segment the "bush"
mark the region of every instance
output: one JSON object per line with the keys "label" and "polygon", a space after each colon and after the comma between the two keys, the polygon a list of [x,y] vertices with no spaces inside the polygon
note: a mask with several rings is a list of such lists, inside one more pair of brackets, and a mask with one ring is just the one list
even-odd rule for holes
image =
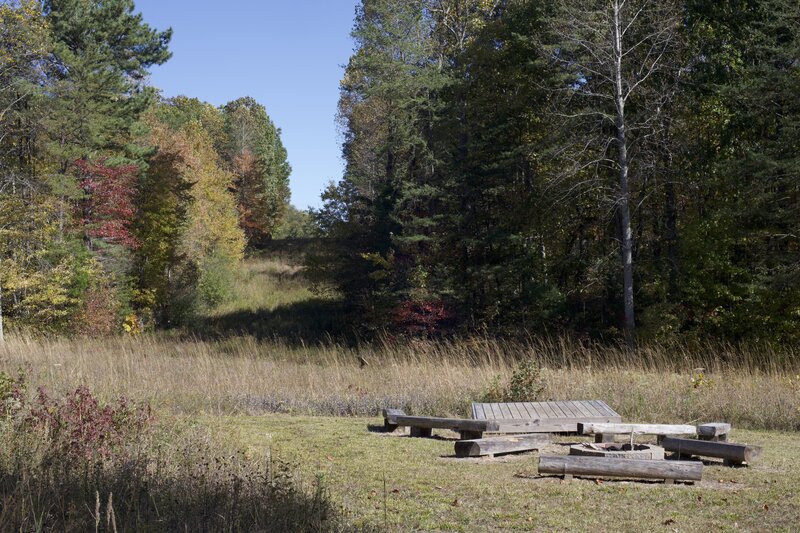
{"label": "bush", "polygon": [[0,531],[309,531],[341,531],[345,529],[319,481],[310,490],[299,485],[292,466],[271,457],[261,458],[223,451],[208,435],[191,428],[169,429],[153,426],[149,408],[123,399],[113,404],[103,404],[84,387],[58,399],[40,390],[34,401],[25,401],[24,382],[0,373],[0,392],[7,414],[0,426]]}
{"label": "bush", "polygon": [[201,307],[209,308],[218,305],[230,297],[234,280],[234,264],[229,260],[223,257],[214,257],[204,264],[201,270],[197,288],[197,296]]}
{"label": "bush", "polygon": [[502,383],[501,375],[495,376],[481,397],[483,402],[525,402],[538,400],[545,387],[544,383],[541,377],[541,368],[535,359],[529,359],[518,362],[510,378],[506,384]]}

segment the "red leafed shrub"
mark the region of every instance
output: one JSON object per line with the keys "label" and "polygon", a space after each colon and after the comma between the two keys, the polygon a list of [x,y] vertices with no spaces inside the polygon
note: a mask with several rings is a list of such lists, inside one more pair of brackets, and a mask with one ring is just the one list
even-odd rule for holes
{"label": "red leafed shrub", "polygon": [[86,195],[83,205],[82,221],[87,235],[131,248],[136,248],[139,244],[133,235],[130,228],[136,212],[134,202],[139,168],[135,165],[127,165],[116,167],[106,166],[103,161],[94,164],[84,160],[74,162],[79,174],[80,184]]}
{"label": "red leafed shrub", "polygon": [[102,405],[87,387],[80,387],[60,400],[52,397],[41,387],[25,421],[34,428],[46,431],[53,444],[70,456],[88,458],[99,456],[104,457],[110,456],[114,449],[126,442],[126,437],[140,433],[152,422],[152,416],[149,404],[137,405],[123,397],[114,405]]}
{"label": "red leafed shrub", "polygon": [[392,319],[393,328],[406,334],[434,336],[451,327],[456,314],[442,301],[421,301],[406,300],[395,309]]}

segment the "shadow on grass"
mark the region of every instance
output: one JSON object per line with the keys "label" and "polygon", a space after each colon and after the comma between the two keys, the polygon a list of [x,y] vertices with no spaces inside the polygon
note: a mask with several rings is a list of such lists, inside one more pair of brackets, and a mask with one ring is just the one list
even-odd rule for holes
{"label": "shadow on grass", "polygon": [[193,332],[201,336],[216,338],[244,335],[249,335],[261,340],[278,340],[293,345],[309,345],[334,342],[352,343],[355,339],[346,326],[345,307],[341,301],[320,298],[314,298],[281,306],[274,309],[241,310],[205,319],[198,331]]}

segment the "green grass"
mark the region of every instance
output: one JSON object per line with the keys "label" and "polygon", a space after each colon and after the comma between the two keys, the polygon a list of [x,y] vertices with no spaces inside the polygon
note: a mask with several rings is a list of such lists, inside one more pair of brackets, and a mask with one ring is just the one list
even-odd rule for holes
{"label": "green grass", "polygon": [[[659,482],[577,479],[568,483],[554,477],[537,476],[537,453],[503,456],[492,459],[457,459],[452,456],[454,434],[442,432],[443,438],[415,439],[368,431],[367,424],[380,424],[379,418],[346,418],[270,415],[266,416],[215,417],[202,420],[220,435],[246,446],[253,454],[271,450],[296,463],[309,479],[321,475],[336,501],[357,524],[384,526],[384,514],[390,530],[459,531],[736,531],[795,530],[800,520],[800,440],[793,433],[734,430],[731,440],[764,446],[763,460],[746,469],[706,465],[702,483],[667,486]],[[549,453],[566,453],[565,446],[554,444],[545,451]]]}
{"label": "green grass", "polygon": [[297,257],[254,255],[244,260],[236,276],[230,295],[224,302],[205,312],[200,321],[193,329],[194,333],[203,336],[227,337],[233,335],[247,335],[259,339],[278,340],[295,344],[313,344],[341,334],[340,301],[329,294],[324,295],[314,293],[305,279]]}

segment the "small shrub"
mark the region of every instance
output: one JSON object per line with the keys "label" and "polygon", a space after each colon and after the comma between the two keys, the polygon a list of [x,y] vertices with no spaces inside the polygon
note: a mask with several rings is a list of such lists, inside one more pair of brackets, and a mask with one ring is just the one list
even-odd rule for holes
{"label": "small shrub", "polygon": [[444,301],[419,301],[405,300],[394,310],[392,318],[392,329],[406,335],[432,337],[449,330],[453,325],[455,314]]}
{"label": "small shrub", "polygon": [[97,286],[89,288],[85,295],[82,308],[73,321],[73,330],[76,334],[95,336],[109,335],[119,332],[120,301],[113,287],[106,284],[98,284]]}
{"label": "small shrub", "polygon": [[694,389],[698,389],[710,387],[713,385],[713,382],[701,369],[694,374],[691,380],[692,385]]}
{"label": "small shrub", "polygon": [[517,363],[508,382],[504,386],[500,376],[495,376],[481,397],[483,402],[515,402],[536,401],[544,390],[545,386],[541,378],[541,368],[535,359],[527,359]]}
{"label": "small shrub", "polygon": [[80,387],[61,399],[52,398],[42,387],[23,422],[30,429],[46,432],[52,447],[71,457],[109,457],[117,447],[122,446],[128,439],[141,433],[153,421],[149,405],[138,405],[123,397],[114,405],[102,405],[87,387]]}
{"label": "small shrub", "polygon": [[197,287],[197,296],[201,307],[211,308],[220,304],[226,300],[231,296],[231,288],[234,284],[235,280],[234,271],[234,262],[223,256],[214,256],[205,263],[201,269]]}
{"label": "small shrub", "polygon": [[[22,398],[14,410],[12,423],[0,424],[0,531],[203,531],[346,531],[321,482],[311,486],[300,485],[294,466],[273,457],[257,457],[221,448],[208,434],[195,427],[150,427],[150,408],[124,400],[104,406],[87,388],[80,388],[63,397],[54,397],[41,390],[31,403]],[[0,373],[0,390],[3,400],[20,396],[19,381]]]}
{"label": "small shrub", "polygon": [[480,396],[480,402],[487,403],[495,403],[504,401],[505,393],[504,384],[500,375],[494,375],[491,380]]}

